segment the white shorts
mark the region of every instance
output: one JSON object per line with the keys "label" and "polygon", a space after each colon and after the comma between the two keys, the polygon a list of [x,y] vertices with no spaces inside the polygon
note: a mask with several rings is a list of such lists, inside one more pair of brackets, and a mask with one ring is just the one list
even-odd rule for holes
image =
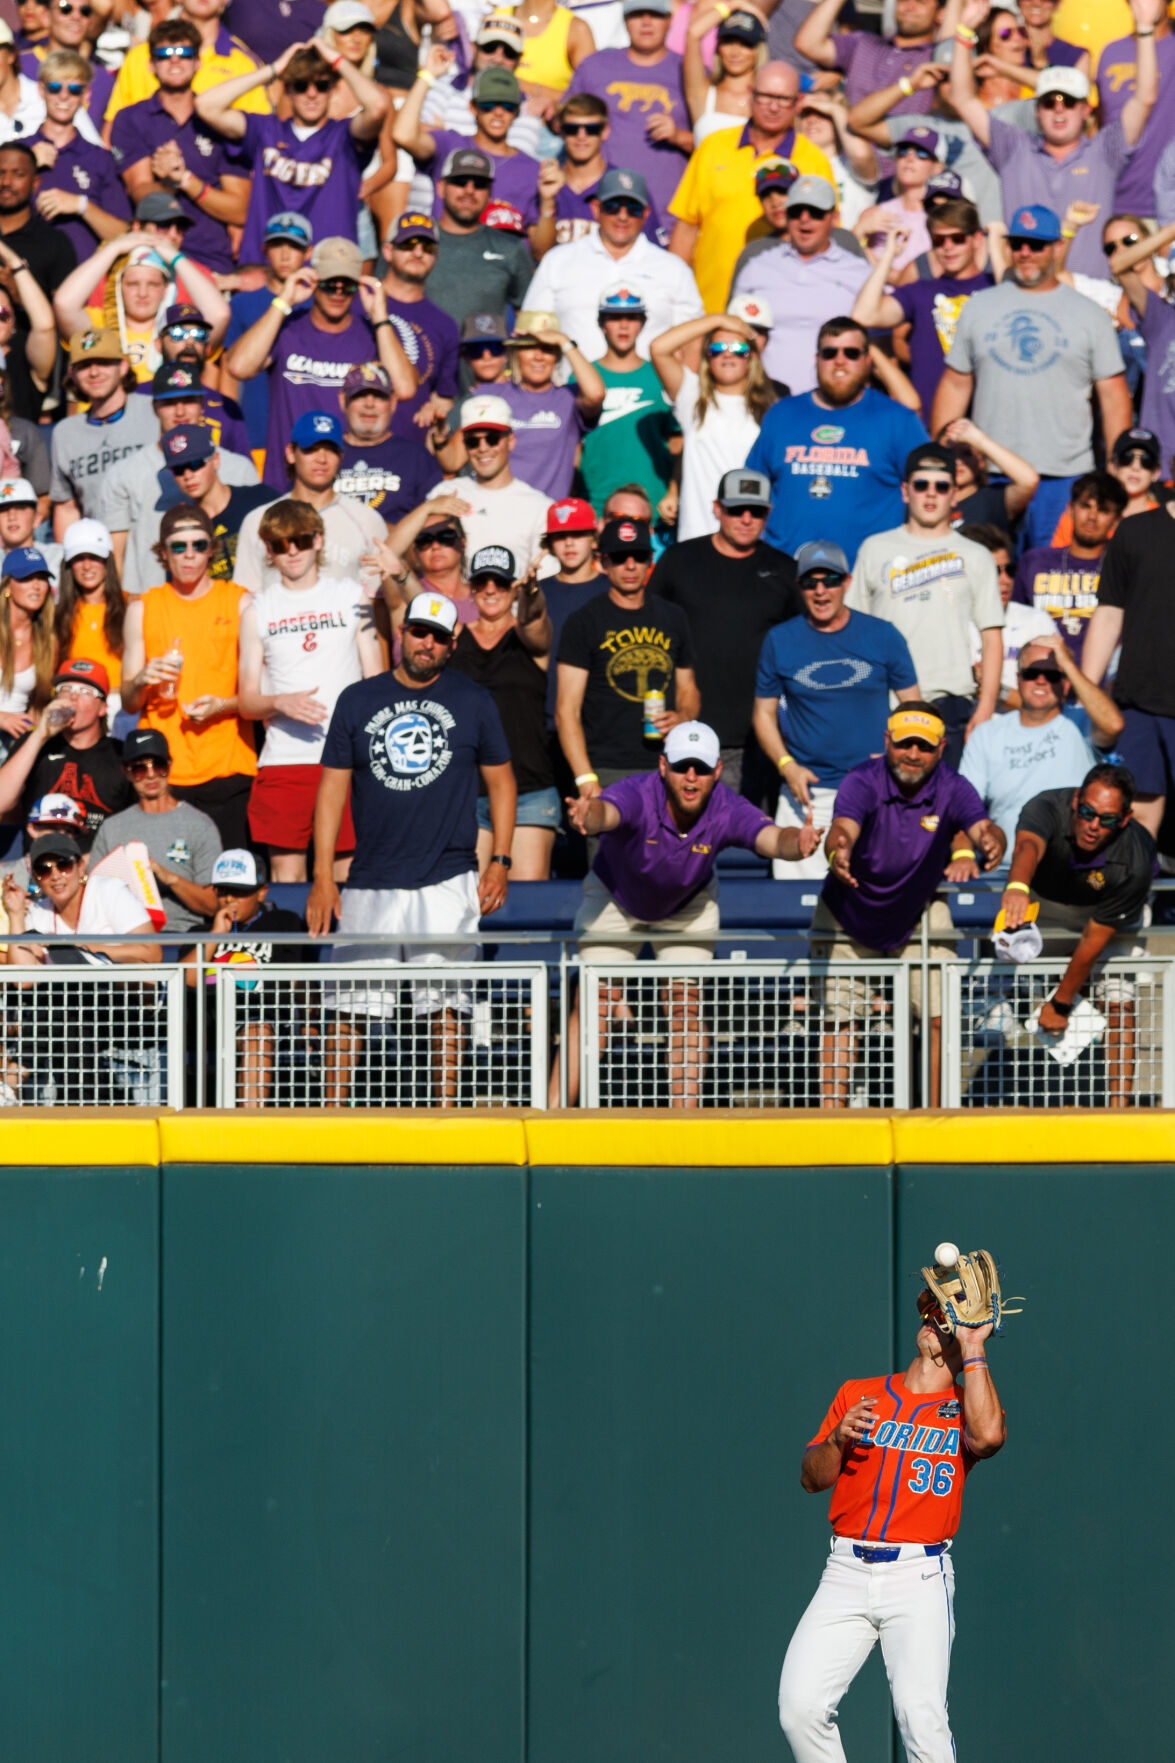
{"label": "white shorts", "polygon": [[[406,939],[398,944],[347,944],[331,949],[331,962],[389,967],[398,964],[443,966],[480,960],[479,943],[432,945],[421,939],[439,935],[476,937],[480,918],[477,875],[472,871],[420,889],[343,889],[339,931],[350,933],[369,932]],[[341,1013],[388,1017],[396,1011],[395,988],[343,985],[327,988],[323,1003]],[[467,983],[438,981],[413,983],[413,1011],[418,1017],[449,1009],[469,1014],[473,1004]]]}
{"label": "white shorts", "polygon": [[[773,860],[772,872],[774,879],[823,881],[827,874],[829,866],[822,842],[811,855],[796,863]],[[781,784],[775,820],[776,826],[801,828],[804,823],[807,810],[785,783]],[[810,784],[809,789],[815,826],[822,834],[826,834],[832,820],[837,790]]]}

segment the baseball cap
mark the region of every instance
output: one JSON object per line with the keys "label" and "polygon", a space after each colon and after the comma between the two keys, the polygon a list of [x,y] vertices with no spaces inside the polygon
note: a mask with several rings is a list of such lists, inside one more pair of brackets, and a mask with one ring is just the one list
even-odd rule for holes
{"label": "baseball cap", "polygon": [[945,725],[941,718],[933,713],[900,705],[889,717],[886,726],[888,732],[895,741],[911,738],[919,738],[935,745],[944,738]]}
{"label": "baseball cap", "polygon": [[76,657],[61,666],[55,673],[52,680],[52,686],[68,682],[73,682],[91,685],[102,692],[104,697],[109,695],[109,678],[106,668],[102,663],[87,657]]}
{"label": "baseball cap", "polygon": [[1071,97],[1079,101],[1088,101],[1091,89],[1088,77],[1077,68],[1064,66],[1048,66],[1039,73],[1034,96],[1038,100],[1055,93]]}
{"label": "baseball cap", "polygon": [[38,498],[33,486],[25,479],[20,477],[0,480],[0,507],[16,506],[29,503],[36,504]]}
{"label": "baseball cap", "polygon": [[1150,430],[1139,427],[1132,427],[1119,435],[1113,446],[1112,455],[1114,463],[1120,463],[1133,451],[1142,450],[1157,468],[1161,463],[1161,449],[1158,437]]}
{"label": "baseball cap", "polygon": [[155,224],[167,224],[178,223],[188,227],[194,224],[192,217],[184,210],[175,196],[163,191],[150,191],[136,204],[134,215],[136,222],[147,222]]}
{"label": "baseball cap", "polygon": [[518,20],[511,16],[498,13],[490,13],[483,21],[476,37],[476,47],[487,47],[495,43],[501,43],[522,53],[524,49],[524,32]]}
{"label": "baseball cap", "polygon": [[645,316],[647,312],[644,295],[640,288],[628,282],[617,282],[610,285],[600,293],[598,312],[600,318],[622,316],[626,317]]}
{"label": "baseball cap", "polygon": [[672,10],[671,0],[623,0],[622,11],[624,18],[635,12],[647,12],[670,17]]}
{"label": "baseball cap", "polygon": [[944,169],[931,176],[926,185],[923,197],[923,208],[931,207],[938,202],[962,197],[964,193],[963,182],[959,174],[949,169]]}
{"label": "baseball cap", "polygon": [[81,518],[69,524],[63,533],[63,558],[67,564],[81,556],[95,556],[104,560],[112,555],[113,547],[110,532],[104,524],[94,518]]}
{"label": "baseball cap", "polygon": [[762,20],[749,10],[739,9],[733,11],[718,24],[717,41],[736,41],[753,48],[766,41],[767,32]]}
{"label": "baseball cap", "polygon": [[110,361],[122,358],[125,352],[118,330],[110,328],[92,328],[76,333],[69,341],[69,361],[71,366],[91,361]]}
{"label": "baseball cap", "polygon": [[767,507],[771,501],[771,481],[765,473],[744,468],[734,468],[724,473],[718,485],[717,499],[722,507],[732,510],[748,507]]}
{"label": "baseball cap", "polygon": [[457,609],[453,601],[442,595],[423,592],[413,597],[405,615],[405,624],[417,623],[427,625],[441,632],[450,639],[456,630],[458,619]]}
{"label": "baseball cap", "polygon": [[455,149],[448,154],[441,168],[440,181],[465,177],[475,177],[493,181],[495,166],[489,155],[476,148],[464,147]]}
{"label": "baseball cap", "polygon": [[34,547],[19,547],[6,553],[0,571],[5,576],[18,580],[25,580],[37,574],[50,574],[49,566],[41,551]]}
{"label": "baseball cap", "polygon": [[82,805],[67,795],[52,791],[38,799],[30,808],[27,819],[35,825],[51,825],[61,828],[72,827],[83,831],[86,826],[86,812]]}
{"label": "baseball cap", "polygon": [[400,216],[389,238],[389,243],[394,246],[403,246],[417,239],[426,239],[436,242],[438,238],[438,233],[435,223],[430,217],[415,210],[409,210]]}
{"label": "baseball cap", "polygon": [[666,736],[663,749],[666,760],[670,765],[686,760],[693,760],[714,770],[720,758],[720,744],[718,735],[712,727],[700,721],[692,721],[675,725]]}
{"label": "baseball cap", "polygon": [[909,144],[920,148],[929,153],[935,158],[939,157],[940,138],[936,130],[925,124],[918,124],[907,129],[896,146]]}
{"label": "baseball cap", "polygon": [[824,212],[832,212],[837,206],[837,193],[832,183],[823,177],[812,175],[798,177],[787,193],[787,209],[803,205],[810,206]]}
{"label": "baseball cap", "polygon": [[490,65],[480,70],[473,81],[471,95],[474,104],[499,102],[521,105],[522,95],[518,80],[510,69],[496,65]]}
{"label": "baseball cap", "polygon": [[799,547],[795,555],[795,564],[798,581],[807,575],[819,570],[845,577],[851,573],[846,554],[841,547],[829,540],[810,541]]}
{"label": "baseball cap", "polygon": [[390,376],[385,368],[379,362],[371,362],[352,367],[347,374],[342,387],[344,403],[357,395],[373,393],[391,399],[393,392]]}
{"label": "baseball cap", "polygon": [[1046,243],[1057,243],[1062,237],[1060,220],[1053,210],[1041,204],[1030,204],[1017,209],[1012,216],[1008,229],[1008,238],[1027,237]]}
{"label": "baseball cap", "polygon": [[599,552],[605,556],[621,555],[627,552],[644,552],[652,555],[652,538],[649,522],[625,518],[607,522],[600,533],[598,543]]}
{"label": "baseball cap", "polygon": [[517,576],[517,566],[515,556],[508,548],[498,545],[489,545],[481,548],[473,554],[469,567],[469,577],[472,582],[479,576],[488,575],[512,585]]}
{"label": "baseball cap", "polygon": [[324,444],[333,446],[341,453],[343,449],[343,429],[340,419],[331,413],[320,411],[309,411],[299,416],[291,429],[290,440],[294,447],[306,452]]}
{"label": "baseball cap", "polygon": [[466,398],[460,406],[460,428],[464,430],[475,427],[484,427],[513,430],[514,424],[509,405],[502,398],[491,395],[480,395]]}
{"label": "baseball cap", "polygon": [[578,498],[565,498],[550,505],[548,509],[544,539],[571,534],[594,532],[598,523],[594,509],[588,501]]}
{"label": "baseball cap", "polygon": [[[221,852],[213,865],[210,882],[213,887],[234,888],[249,891],[268,883],[268,867],[264,857],[244,848],[231,848]],[[342,10],[341,4],[330,10]]]}
{"label": "baseball cap", "polygon": [[200,464],[208,460],[216,449],[211,429],[203,424],[181,424],[161,437],[159,443],[164,456],[164,464],[172,471],[184,466]]}
{"label": "baseball cap", "polygon": [[508,333],[504,318],[497,314],[485,313],[476,313],[466,317],[462,324],[459,343],[462,347],[485,342],[506,342]]}
{"label": "baseball cap", "polygon": [[903,471],[903,481],[908,481],[916,470],[929,466],[937,466],[943,470],[954,480],[956,465],[956,457],[949,448],[938,443],[928,442],[914,449],[907,455]]}
{"label": "baseball cap", "polygon": [[0,21],[0,46],[15,46],[15,38],[11,27],[4,21]]}
{"label": "baseball cap", "polygon": [[196,397],[205,398],[206,392],[197,369],[186,363],[175,362],[159,366],[152,379],[152,399],[156,402],[167,402]]}
{"label": "baseball cap", "polygon": [[771,308],[765,298],[761,295],[737,294],[729,302],[727,310],[730,315],[741,319],[752,327],[764,330],[770,330],[773,324],[773,316]]}
{"label": "baseball cap", "polygon": [[358,245],[349,239],[341,236],[332,236],[319,241],[311,252],[310,265],[321,279],[340,277],[358,282],[362,272],[363,259]]}
{"label": "baseball cap", "polygon": [[361,27],[376,30],[376,21],[369,8],[359,0],[333,0],[324,13],[321,22],[323,27],[342,32]]}
{"label": "baseball cap", "polygon": [[308,247],[313,242],[313,230],[309,221],[304,215],[291,211],[281,211],[270,218],[265,227],[263,238],[264,243],[281,240]]}
{"label": "baseball cap", "polygon": [[54,832],[40,836],[32,841],[26,854],[28,866],[31,872],[38,859],[51,856],[80,859],[83,854],[80,846],[74,838],[63,832]]}
{"label": "baseball cap", "polygon": [[[620,168],[609,168],[600,180],[596,194],[599,203],[622,197],[628,198],[646,208],[650,206],[648,189],[645,179],[639,172]],[[643,10],[651,9],[645,6]]]}
{"label": "baseball cap", "polygon": [[122,741],[121,761],[125,766],[141,758],[153,758],[169,762],[171,758],[170,748],[166,737],[161,731],[150,728],[136,728],[129,731]]}
{"label": "baseball cap", "polygon": [[508,340],[512,344],[517,345],[523,343],[543,340],[543,333],[560,329],[558,317],[554,312],[534,309],[524,309],[517,312],[514,328]]}
{"label": "baseball cap", "polygon": [[179,302],[168,307],[164,315],[164,329],[179,325],[198,325],[211,333],[212,326],[208,320],[192,302]]}
{"label": "baseball cap", "polygon": [[767,190],[774,189],[789,190],[799,177],[797,166],[789,159],[780,155],[764,160],[755,173],[755,190],[757,195],[761,195]]}
{"label": "baseball cap", "polygon": [[520,236],[525,234],[525,217],[522,211],[514,205],[502,199],[494,199],[489,202],[482,214],[482,224],[494,229]]}

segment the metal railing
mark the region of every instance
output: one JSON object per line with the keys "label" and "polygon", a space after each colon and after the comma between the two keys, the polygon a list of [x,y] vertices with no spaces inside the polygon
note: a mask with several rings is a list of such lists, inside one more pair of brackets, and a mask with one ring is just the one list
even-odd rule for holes
{"label": "metal railing", "polygon": [[185,1069],[183,998],[183,973],[175,966],[94,967],[66,966],[0,968],[0,1106],[183,1106]]}

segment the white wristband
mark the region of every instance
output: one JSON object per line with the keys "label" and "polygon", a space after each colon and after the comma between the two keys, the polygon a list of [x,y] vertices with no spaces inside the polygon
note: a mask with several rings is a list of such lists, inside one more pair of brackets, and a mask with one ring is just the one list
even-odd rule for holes
{"label": "white wristband", "polygon": [[77,212],[80,216],[85,214],[89,205],[89,197],[84,194],[79,197],[79,204]]}

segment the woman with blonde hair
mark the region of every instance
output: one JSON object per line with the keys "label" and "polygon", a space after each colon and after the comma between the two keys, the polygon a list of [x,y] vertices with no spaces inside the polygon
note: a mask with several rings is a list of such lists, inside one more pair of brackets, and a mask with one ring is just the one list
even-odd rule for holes
{"label": "woman with blonde hair", "polygon": [[49,564],[36,547],[20,547],[5,555],[0,581],[0,752],[5,758],[33,725],[34,717],[49,700],[56,659],[56,644]]}
{"label": "woman with blonde hair", "polygon": [[[744,4],[733,9],[720,0],[715,4],[695,4],[688,26],[683,57],[683,87],[693,126],[694,144],[699,145],[708,135],[725,129],[741,128],[750,116],[752,94],[756,73],[768,58],[766,23],[755,4]],[[708,73],[704,61],[703,40],[717,21],[717,46]]]}
{"label": "woman with blonde hair", "polygon": [[[714,509],[715,490],[724,472],[747,457],[775,395],[762,366],[754,330],[740,318],[724,313],[704,315],[673,327],[651,341],[651,361],[673,405],[683,436],[682,472],[677,529],[678,542],[712,533],[719,528]],[[687,364],[696,344],[701,346],[700,364],[696,372]]]}

